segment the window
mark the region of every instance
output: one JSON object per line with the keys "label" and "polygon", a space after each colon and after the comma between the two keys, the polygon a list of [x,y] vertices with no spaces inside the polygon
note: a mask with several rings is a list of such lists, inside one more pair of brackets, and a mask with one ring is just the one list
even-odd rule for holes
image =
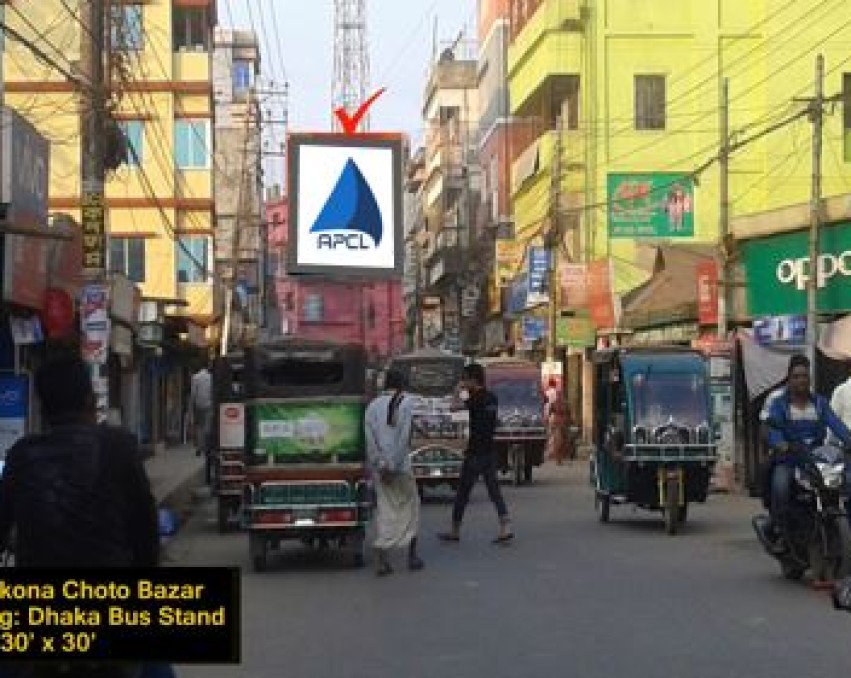
{"label": "window", "polygon": [[174,9],[173,33],[175,51],[206,51],[208,47],[210,27],[206,8],[186,7],[179,7]]}
{"label": "window", "polygon": [[177,248],[177,275],[178,283],[206,283],[209,266],[209,238],[205,236],[181,236]]}
{"label": "window", "polygon": [[851,73],[845,73],[843,76],[843,129],[844,151],[844,160],[851,163]]}
{"label": "window", "polygon": [[143,161],[143,121],[124,121],[119,123],[128,145],[125,162],[128,167],[138,167]]}
{"label": "window", "polygon": [[124,275],[134,283],[145,283],[145,242],[143,238],[110,237],[110,271]]}
{"label": "window", "polygon": [[245,94],[253,85],[253,72],[251,62],[244,60],[235,60],[233,66],[233,89],[235,95]]}
{"label": "window", "polygon": [[175,156],[176,166],[180,169],[208,169],[210,164],[209,139],[209,123],[205,120],[177,120],[175,124]]}
{"label": "window", "polygon": [[306,295],[303,310],[303,320],[309,322],[317,322],[322,321],[324,312],[323,295],[314,293]]}
{"label": "window", "polygon": [[635,130],[664,130],[666,123],[666,88],[665,75],[636,75],[634,80],[635,92]]}
{"label": "window", "polygon": [[131,50],[136,51],[143,49],[143,8],[141,4],[128,4],[124,5],[112,5],[111,10],[111,40],[114,49],[127,51]]}

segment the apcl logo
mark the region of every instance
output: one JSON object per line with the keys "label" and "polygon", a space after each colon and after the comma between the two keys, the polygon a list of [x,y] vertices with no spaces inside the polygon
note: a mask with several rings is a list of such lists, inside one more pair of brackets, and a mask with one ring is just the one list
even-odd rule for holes
{"label": "apcl logo", "polygon": [[383,228],[381,213],[374,195],[362,172],[353,159],[349,158],[334,188],[317,218],[310,229],[310,233],[317,233],[317,249],[332,250],[342,249],[349,251],[367,250],[378,246],[382,240]]}

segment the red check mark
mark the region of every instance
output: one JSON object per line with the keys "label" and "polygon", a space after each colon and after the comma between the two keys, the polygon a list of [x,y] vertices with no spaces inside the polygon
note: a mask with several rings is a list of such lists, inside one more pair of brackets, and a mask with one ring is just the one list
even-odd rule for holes
{"label": "red check mark", "polygon": [[357,129],[361,121],[375,101],[384,93],[386,88],[382,88],[377,91],[368,99],[359,106],[359,107],[351,118],[343,107],[337,108],[334,112],[341,124],[346,135],[353,135],[357,134]]}

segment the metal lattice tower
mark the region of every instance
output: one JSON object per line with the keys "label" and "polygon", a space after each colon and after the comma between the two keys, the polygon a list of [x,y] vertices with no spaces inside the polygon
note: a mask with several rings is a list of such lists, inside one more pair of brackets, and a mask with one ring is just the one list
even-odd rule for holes
{"label": "metal lattice tower", "polygon": [[[366,18],[366,0],[335,0],[334,32],[335,30],[334,54],[333,109],[343,107],[351,115],[366,98],[369,85],[369,55]],[[369,116],[362,123],[362,129],[369,129]],[[340,125],[335,116],[333,122],[334,129],[339,131]]]}

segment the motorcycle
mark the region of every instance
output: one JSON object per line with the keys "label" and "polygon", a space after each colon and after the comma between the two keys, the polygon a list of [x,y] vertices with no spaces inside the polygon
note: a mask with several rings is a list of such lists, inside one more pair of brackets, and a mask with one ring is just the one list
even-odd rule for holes
{"label": "motorcycle", "polygon": [[837,581],[851,574],[851,530],[844,505],[846,496],[845,477],[846,464],[844,451],[831,445],[824,445],[814,449],[804,456],[803,462],[795,465],[789,509],[783,524],[777,526],[780,539],[774,539],[769,535],[770,519],[765,514],[754,517],[752,523],[756,533],[767,553],[779,561],[783,576],[791,580],[800,580],[808,570],[815,581]]}

